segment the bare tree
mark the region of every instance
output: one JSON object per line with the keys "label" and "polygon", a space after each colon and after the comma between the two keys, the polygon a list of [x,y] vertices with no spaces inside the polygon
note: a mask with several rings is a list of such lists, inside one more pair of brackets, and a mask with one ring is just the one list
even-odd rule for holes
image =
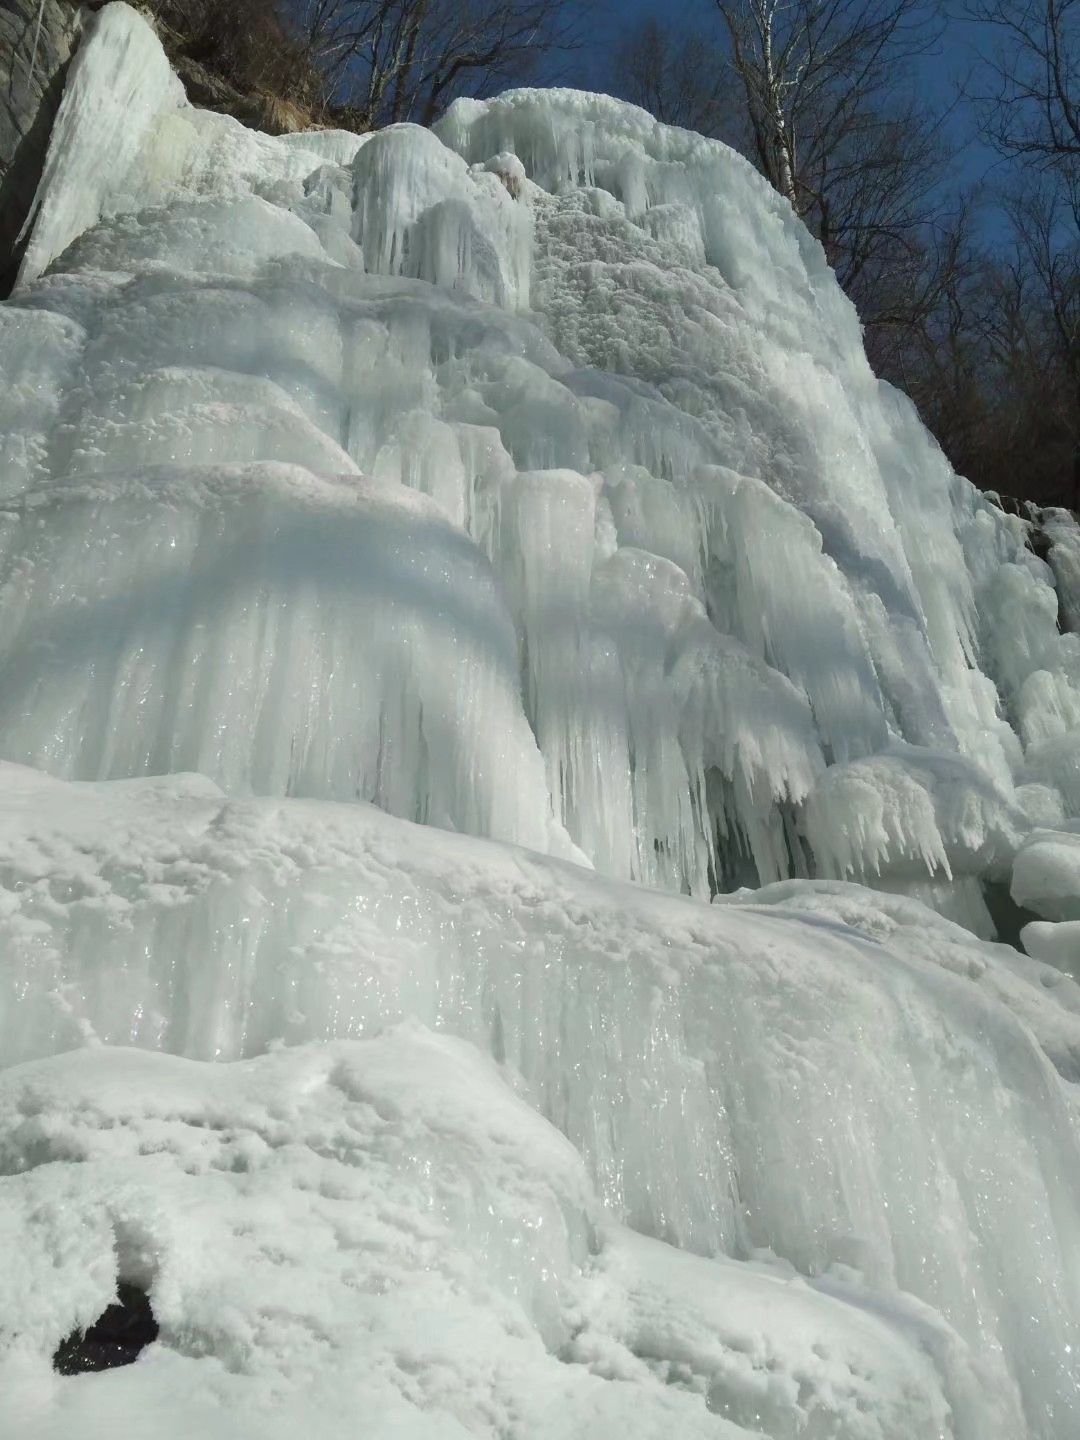
{"label": "bare tree", "polygon": [[916,98],[903,94],[851,112],[832,149],[810,145],[796,183],[803,195],[803,217],[820,240],[843,288],[857,301],[866,324],[903,323],[933,302],[942,270],[952,265],[959,216],[966,214],[964,202],[944,195],[941,187],[948,161],[941,137],[942,119],[928,114]]}
{"label": "bare tree", "polygon": [[924,420],[957,470],[996,489],[997,472],[989,476],[987,462],[994,449],[990,439],[1000,369],[987,338],[1004,315],[1003,296],[996,270],[982,247],[975,241],[970,202],[960,205],[950,225],[935,235],[933,250],[919,279],[921,295],[912,309],[902,297],[897,308],[906,323],[878,325],[867,333],[867,350],[874,368],[913,398]]}
{"label": "bare tree", "polygon": [[369,126],[409,119],[428,125],[451,99],[466,90],[475,96],[528,72],[540,53],[572,49],[577,38],[569,11],[561,0],[293,0],[292,10],[308,51],[325,75],[331,99],[352,109],[358,122]]}
{"label": "bare tree", "polygon": [[789,200],[823,245],[829,262],[870,328],[917,324],[937,301],[953,223],[941,196],[947,157],[942,142],[943,115],[931,115],[914,88],[906,68],[933,46],[939,34],[935,9],[923,0],[715,0],[730,47],[730,66],[743,97],[744,146],[768,179]]}
{"label": "bare tree", "polygon": [[948,183],[947,114],[929,114],[914,83],[917,59],[935,43],[935,12],[919,0],[715,0],[725,39],[716,93],[740,98],[734,111],[713,112],[694,65],[704,45],[683,53],[675,35],[656,22],[631,37],[621,60],[622,91],[665,120],[705,127],[689,116],[705,114],[710,131],[743,149],[819,237],[842,285],[855,300],[864,320],[868,353],[877,371],[909,392],[956,468],[985,488],[1043,503],[1080,505],[1080,37],[1080,0],[966,0],[987,27],[982,90],[977,107],[984,134],[1013,165],[1005,170],[1007,193],[993,202],[1002,216],[980,243],[974,202]]}
{"label": "bare tree", "polygon": [[969,0],[966,13],[983,27],[989,42],[980,55],[983,84],[975,98],[985,136],[1005,155],[1021,158],[1042,167],[1080,164],[1080,0]]}
{"label": "bare tree", "polygon": [[1065,503],[1080,507],[1080,224],[1074,173],[1063,182],[1044,178],[1040,186],[1025,185],[1008,206],[1013,231],[1017,273],[1026,288],[1026,328],[1029,338],[1026,372],[1039,388],[1035,406],[1040,415],[1045,455],[1055,474]]}
{"label": "bare tree", "polygon": [[[317,111],[321,101],[322,79],[291,32],[278,0],[230,0],[226,7],[218,0],[152,0],[152,13],[167,38],[171,59],[182,66],[184,82],[190,87],[209,76],[235,91],[235,100],[254,94],[274,95]],[[212,82],[199,98],[199,103],[227,103],[230,97]],[[205,73],[196,81],[187,62],[193,62]]]}
{"label": "bare tree", "polygon": [[662,119],[726,139],[749,156],[819,237],[842,286],[854,297],[869,327],[913,324],[935,304],[952,217],[946,213],[941,188],[946,159],[941,141],[942,116],[931,116],[906,81],[905,65],[932,44],[937,33],[934,13],[923,0],[715,0],[722,27],[716,39],[675,30],[654,19],[641,23],[624,45],[615,71],[621,91]]}
{"label": "bare tree", "polygon": [[1004,204],[1006,231],[993,233],[991,245],[981,250],[969,242],[963,246],[923,321],[900,335],[901,354],[889,356],[885,366],[911,395],[954,466],[983,488],[1039,503],[1075,506],[1080,502],[1080,406],[1076,403],[1080,381],[1080,300],[1076,242],[1069,211],[1063,208],[1052,186],[1017,189]]}
{"label": "bare tree", "polygon": [[[917,231],[903,234],[897,245],[886,245],[853,275],[847,277],[847,289],[857,303],[864,320],[867,353],[877,373],[906,390],[922,407],[928,393],[927,370],[931,354],[941,351],[947,358],[944,362],[952,367],[958,358],[954,343],[965,334],[972,312],[972,288],[981,271],[982,257],[973,242],[972,205],[969,196],[959,195],[953,208],[920,225]],[[936,375],[929,384],[937,385]]]}
{"label": "bare tree", "polygon": [[1036,458],[1046,473],[1041,482],[1047,486],[1054,477],[1065,502],[1080,507],[1080,0],[968,0],[967,14],[978,23],[983,36],[973,100],[983,136],[1011,166],[1006,173],[1005,210],[1012,236],[1010,258],[1003,271],[1024,342],[1013,351],[1028,387],[1029,420],[1022,440],[1025,464]]}
{"label": "bare tree", "polygon": [[818,205],[833,162],[854,135],[860,136],[864,150],[875,122],[888,126],[905,63],[930,50],[940,33],[933,12],[923,0],[715,0],[730,44],[732,68],[742,88],[755,158],[764,174],[802,216]]}
{"label": "bare tree", "polygon": [[689,129],[710,137],[730,137],[736,129],[736,108],[726,58],[715,37],[697,31],[675,30],[661,23],[656,17],[647,17],[627,34],[615,56],[614,73],[615,88],[620,95],[652,113],[660,122]]}

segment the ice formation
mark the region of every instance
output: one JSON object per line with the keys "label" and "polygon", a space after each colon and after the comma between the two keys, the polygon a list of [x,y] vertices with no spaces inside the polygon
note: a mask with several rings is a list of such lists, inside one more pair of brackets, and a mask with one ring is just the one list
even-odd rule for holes
{"label": "ice formation", "polygon": [[[16,1368],[36,1396],[51,1347],[106,1299],[117,1274],[150,1283],[174,1358],[206,1354],[254,1386],[217,1402],[242,1416],[276,1377],[298,1385],[325,1330],[332,1394],[351,1324],[367,1326],[394,1355],[411,1306],[425,1303],[473,1331],[472,1309],[449,1299],[409,1300],[417,1265],[466,1274],[498,1372],[518,1365],[523,1326],[540,1365],[546,1353],[584,1371],[561,1379],[552,1435],[625,1425],[621,1407],[644,1410],[631,1434],[695,1425],[704,1434],[976,1437],[1067,1434],[1076,1414],[1080,1147],[1064,1080],[1080,1078],[1080,987],[1051,967],[982,943],[908,898],[886,900],[856,886],[787,882],[715,907],[600,879],[566,862],[404,823],[370,807],[314,801],[231,800],[198,776],[77,785],[7,766],[0,857],[5,886],[2,1053],[16,1065],[0,1081],[17,1250],[33,1245],[15,1277]],[[398,1375],[380,1376],[397,1396],[463,1417],[468,1430],[497,1433],[456,1391],[488,1386],[494,1407],[511,1381],[476,1378],[473,1343],[448,1357],[436,1404]],[[442,1321],[407,1342],[422,1387],[446,1339]],[[622,1286],[647,1293],[653,1338],[634,1337]],[[334,1219],[339,1201],[375,1191],[390,1215]],[[849,1358],[850,1330],[871,1341],[885,1326],[890,1360]],[[593,1375],[646,1387],[637,1398],[590,1400]],[[87,1157],[102,1177],[55,1182],[56,1162]],[[24,1286],[57,1253],[80,1279]],[[267,1256],[242,1286],[217,1255],[244,1268],[249,1249]],[[192,1205],[215,1260],[195,1264]],[[244,1199],[266,1215],[267,1237],[244,1226]],[[291,1229],[313,1204],[323,1240]],[[510,1433],[547,1433],[527,1410]],[[69,1224],[85,1248],[57,1250]],[[420,1232],[440,1260],[411,1254]],[[615,1216],[653,1244],[627,1238]]]}
{"label": "ice formation", "polygon": [[[1080,528],[1063,510],[1023,520],[955,476],[905,400],[872,377],[854,312],[788,206],[734,153],[602,96],[538,90],[455,104],[435,128],[267,137],[188,106],[151,27],[123,3],[90,20],[58,117],[18,290],[0,312],[0,1219],[12,1262],[0,1281],[0,1430],[24,1437],[106,1433],[139,1406],[185,1435],[292,1434],[298,1423],[375,1436],[752,1436],[789,1440],[1072,1440],[1080,1430],[1080,589]],[[48,1357],[110,1302],[119,1279],[148,1287],[162,1336],[126,1371],[61,1379]]]}

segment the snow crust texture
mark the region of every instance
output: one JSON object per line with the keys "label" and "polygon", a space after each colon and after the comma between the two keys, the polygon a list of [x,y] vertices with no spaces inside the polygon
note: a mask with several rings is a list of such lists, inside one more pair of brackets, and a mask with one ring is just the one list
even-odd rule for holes
{"label": "snow crust texture", "polygon": [[[1080,1430],[1080,529],[1065,511],[1042,516],[1047,562],[1027,546],[1029,527],[953,474],[907,402],[869,372],[855,314],[791,210],[732,152],[604,97],[540,90],[455,105],[435,128],[267,137],[188,106],[149,25],[123,3],[92,17],[60,110],[19,289],[0,317],[0,1131],[0,1431],[32,1439],[103,1436],[152,1413],[163,1435],[293,1435],[298,1426],[376,1437],[769,1436],[779,1440],[1073,1440]],[[148,1287],[162,1338],[126,1371],[61,1379],[48,1366],[58,1342],[100,1315],[122,1280]]]}
{"label": "snow crust texture", "polygon": [[0,1390],[19,1434],[50,1434],[84,1392],[46,1374],[57,1340],[101,1311],[119,1278],[150,1285],[167,1352],[100,1381],[102,1406],[179,1405],[188,1425],[247,1426],[283,1390],[339,1426],[353,1405],[386,1435],[411,1406],[450,1434],[617,1434],[897,1436],[1067,1435],[1075,1412],[1080,1154],[1066,1078],[1080,1074],[1080,987],[1055,968],[985,944],[908,898],[886,901],[855,885],[771,887],[714,907],[603,880],[564,862],[404,823],[366,805],[228,799],[200,777],[74,785],[8,766],[0,864],[5,881],[3,1018],[0,1129],[10,1267],[2,1314],[14,1341]]}

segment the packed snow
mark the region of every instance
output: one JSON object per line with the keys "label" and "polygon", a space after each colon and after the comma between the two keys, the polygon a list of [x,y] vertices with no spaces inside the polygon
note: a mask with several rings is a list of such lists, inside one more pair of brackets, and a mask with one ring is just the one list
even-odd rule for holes
{"label": "packed snow", "polygon": [[[256,1380],[217,1401],[229,1414],[311,1374],[339,1396],[341,1368],[485,1433],[498,1433],[500,1408],[553,1380],[515,1380],[528,1337],[538,1366],[560,1361],[551,1432],[669,1433],[868,1436],[1066,1434],[1078,1415],[1073,1355],[1080,1340],[1080,1145],[1064,1080],[1080,1077],[1080,987],[1050,967],[982,943],[908,898],[879,904],[860,886],[772,887],[714,907],[601,879],[566,862],[405,823],[369,806],[227,797],[198,776],[76,785],[8,766],[2,827],[4,1022],[0,1117],[13,1204],[15,1377],[52,1426],[65,1385],[46,1376],[50,1349],[105,1302],[117,1277],[151,1284],[170,1348]],[[818,1372],[843,1360],[851,1329],[874,1334],[891,1359],[873,1359],[861,1401]],[[468,1299],[410,1299],[415,1269],[466,1273]],[[429,1106],[439,1141],[366,1132]],[[642,1316],[609,1286],[608,1265],[664,1317]],[[382,1083],[349,1080],[359,1116],[342,1114],[340,1070],[362,1076],[374,1065]],[[417,1384],[439,1392],[417,1400],[394,1348],[406,1342]],[[645,1388],[596,1399],[591,1375]],[[342,1201],[367,1195],[374,1212],[333,1219]],[[418,1305],[444,1317],[414,1336],[406,1328]],[[527,1405],[509,1433],[547,1433]],[[377,1353],[349,1360],[352,1326]],[[477,1343],[473,1306],[493,1308]],[[400,1237],[379,1239],[384,1207]],[[160,1398],[185,1381],[162,1373]]]}
{"label": "packed snow", "polygon": [[[89,19],[56,124],[18,288],[0,311],[0,1223],[0,1430],[25,1440],[110,1434],[140,1418],[164,1436],[292,1435],[299,1425],[378,1437],[762,1436],[783,1440],[1075,1440],[1080,1423],[1080,532],[1068,511],[1012,516],[954,474],[906,400],[871,375],[854,311],[788,206],[734,152],[602,96],[532,89],[454,105],[435,127],[269,137],[189,105],[148,22],[115,2]],[[109,1305],[120,1282],[147,1289],[161,1333],[131,1367],[59,1376],[49,1358]]]}
{"label": "packed snow", "polygon": [[[155,1434],[291,1436],[299,1430],[381,1437],[517,1434],[561,1440],[604,1434],[737,1439],[762,1431],[858,1437],[943,1433],[955,1413],[973,1438],[994,1409],[978,1388],[977,1368],[954,1332],[913,1301],[881,1307],[856,1277],[805,1281],[778,1264],[702,1259],[633,1233],[605,1217],[578,1155],[473,1048],[412,1026],[369,1040],[283,1050],[243,1064],[218,1066],[127,1049],[84,1051],[6,1072],[0,1079],[3,1166],[15,1172],[0,1220],[8,1254],[0,1294],[16,1339],[0,1366],[6,1434],[99,1435],[154,1417]],[[165,1339],[130,1368],[63,1382],[41,1358],[72,1325],[89,1323],[112,1298],[118,1272],[151,1287]],[[38,1277],[48,1267],[51,1292],[43,1296]]]}

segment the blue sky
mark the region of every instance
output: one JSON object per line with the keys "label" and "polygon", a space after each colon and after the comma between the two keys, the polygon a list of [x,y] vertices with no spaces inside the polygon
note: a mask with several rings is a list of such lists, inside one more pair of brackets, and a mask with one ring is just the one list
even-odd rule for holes
{"label": "blue sky", "polygon": [[[671,26],[682,22],[696,28],[719,23],[712,0],[626,0],[580,0],[586,38],[582,52],[571,59],[575,83],[594,89],[610,88],[610,56],[617,47],[620,35],[651,13]],[[920,71],[930,103],[945,110],[955,99],[957,83],[970,71],[976,55],[979,28],[966,21],[953,19],[946,24],[938,49],[920,62]],[[953,182],[969,187],[988,177],[992,180],[996,158],[977,138],[966,106],[958,106],[947,121],[947,131],[953,155]]]}

